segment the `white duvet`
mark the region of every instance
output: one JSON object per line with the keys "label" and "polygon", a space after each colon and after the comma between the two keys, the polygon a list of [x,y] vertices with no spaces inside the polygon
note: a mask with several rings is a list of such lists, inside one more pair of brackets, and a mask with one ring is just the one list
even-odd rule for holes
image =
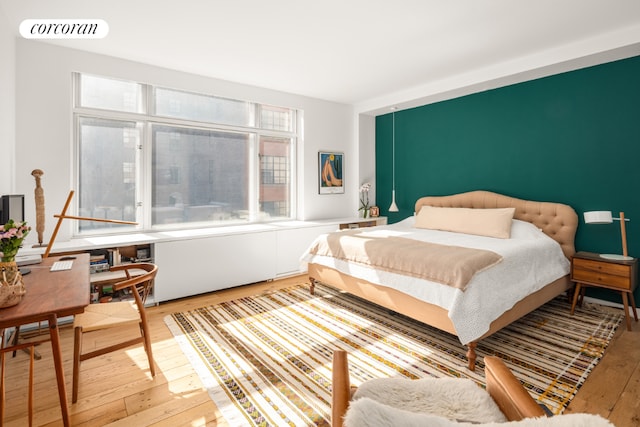
{"label": "white duvet", "polygon": [[[490,250],[503,256],[503,260],[495,266],[474,276],[465,291],[434,282],[380,270],[324,256],[313,255],[306,251],[301,258],[303,265],[314,263],[334,268],[341,272],[376,284],[393,288],[419,299],[439,306],[447,310],[461,342],[465,344],[478,339],[488,331],[492,321],[514,306],[520,300],[551,282],[569,273],[570,265],[559,244],[530,223],[513,219],[510,240],[433,230],[414,228],[415,217],[410,217],[396,224],[374,227],[362,231],[375,236],[397,236],[442,244]],[[325,238],[325,234],[317,238]]]}

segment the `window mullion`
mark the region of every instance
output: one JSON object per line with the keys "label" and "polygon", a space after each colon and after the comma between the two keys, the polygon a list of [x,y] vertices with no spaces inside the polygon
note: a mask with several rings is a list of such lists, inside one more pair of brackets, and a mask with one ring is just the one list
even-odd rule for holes
{"label": "window mullion", "polygon": [[260,205],[260,170],[259,147],[259,136],[254,133],[250,134],[248,156],[249,156],[248,163],[249,178],[248,180],[250,189],[248,193],[249,201],[250,221],[256,221],[259,219]]}

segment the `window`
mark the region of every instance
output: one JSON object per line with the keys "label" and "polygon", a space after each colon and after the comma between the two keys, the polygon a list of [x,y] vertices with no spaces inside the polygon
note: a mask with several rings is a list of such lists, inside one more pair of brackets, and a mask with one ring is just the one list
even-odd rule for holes
{"label": "window", "polygon": [[82,75],[80,82],[80,96],[79,105],[92,108],[129,112],[142,112],[143,108],[142,98],[142,85],[133,82],[129,82],[86,75]]}
{"label": "window", "polygon": [[282,217],[287,218],[291,216],[290,208],[291,190],[291,155],[292,138],[262,137],[260,143],[260,194],[259,198],[261,207],[263,213],[272,217]]}
{"label": "window", "polygon": [[[80,177],[78,202],[80,216],[129,221],[136,221],[136,166],[137,147],[139,147],[141,131],[138,122],[119,121],[86,117],[79,117],[79,173]],[[78,221],[80,232],[98,229],[130,229],[132,226],[90,221]]]}
{"label": "window", "polygon": [[154,106],[156,115],[205,122],[251,127],[255,127],[255,105],[251,103],[198,94],[191,93],[161,88],[154,88]]}
{"label": "window", "polygon": [[292,118],[294,117],[293,112],[291,109],[263,105],[261,108],[261,124],[264,129],[268,129],[284,131],[293,131],[293,123]]}
{"label": "window", "polygon": [[152,190],[152,224],[175,224],[199,222],[221,222],[248,219],[250,210],[249,199],[251,160],[250,151],[253,135],[246,133],[239,133],[154,125],[152,129],[152,167],[154,175]]}
{"label": "window", "polygon": [[135,83],[75,73],[75,96],[76,144],[78,156],[78,211],[84,216],[135,221],[138,226],[79,221],[79,233],[102,233],[135,229],[177,228],[244,223],[294,218],[293,199],[295,183],[292,177],[297,139],[296,110]]}

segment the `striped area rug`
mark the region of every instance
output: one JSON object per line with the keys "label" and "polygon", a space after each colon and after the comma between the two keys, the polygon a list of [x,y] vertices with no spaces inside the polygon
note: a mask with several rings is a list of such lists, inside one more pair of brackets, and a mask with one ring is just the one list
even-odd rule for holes
{"label": "striped area rug", "polygon": [[479,343],[477,349],[478,361],[475,373],[466,368],[466,350],[455,337],[326,286],[318,285],[312,297],[307,286],[301,285],[288,289],[166,316],[165,321],[201,378],[212,398],[230,425],[288,426],[330,425],[331,357],[335,348],[348,350],[352,385],[357,385],[371,378],[399,376],[411,378],[452,376],[470,378],[484,386],[483,355],[498,355],[504,360],[533,396],[557,414],[562,412],[601,357],[623,317],[622,310],[599,309],[596,305],[584,306],[571,317],[569,304],[562,298],[557,298],[524,318]]}

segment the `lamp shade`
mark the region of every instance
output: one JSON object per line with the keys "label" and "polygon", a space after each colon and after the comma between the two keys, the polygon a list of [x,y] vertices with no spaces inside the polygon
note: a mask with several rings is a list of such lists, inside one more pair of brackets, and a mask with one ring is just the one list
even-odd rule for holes
{"label": "lamp shade", "polygon": [[634,258],[627,255],[627,245],[625,221],[630,221],[624,217],[624,212],[620,212],[620,217],[612,218],[612,211],[591,211],[587,212],[584,212],[584,219],[586,224],[609,224],[616,220],[620,221],[623,255],[613,254],[600,254],[602,258],[614,260],[631,260]]}
{"label": "lamp shade", "polygon": [[392,190],[392,202],[388,210],[390,212],[398,212],[399,210],[395,200],[395,190]]}
{"label": "lamp shade", "polygon": [[613,222],[612,213],[611,211],[590,211],[588,212],[584,212],[584,217],[585,223],[590,224],[607,224]]}

